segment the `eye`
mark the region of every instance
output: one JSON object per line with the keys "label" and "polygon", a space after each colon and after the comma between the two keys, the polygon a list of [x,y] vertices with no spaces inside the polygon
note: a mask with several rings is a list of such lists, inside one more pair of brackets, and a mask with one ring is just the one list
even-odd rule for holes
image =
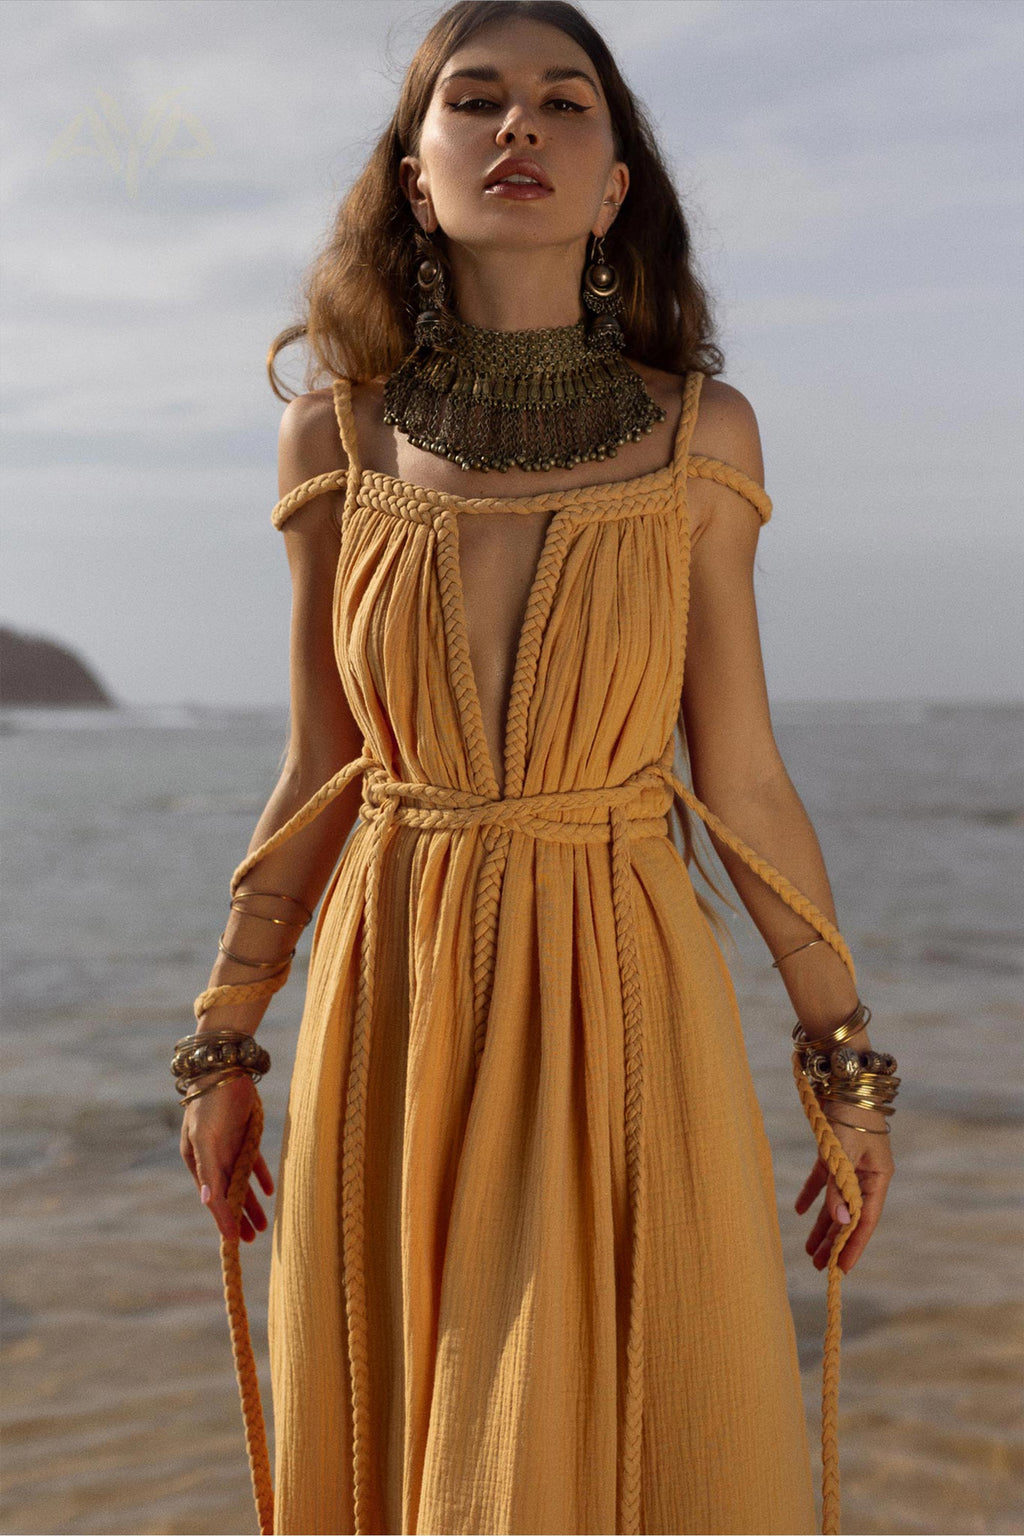
{"label": "eye", "polygon": [[[476,112],[478,108],[496,109],[499,104],[486,98],[463,98],[461,101],[447,103],[449,109],[455,111]],[[589,111],[590,107],[567,98],[553,98],[544,105],[554,108],[558,113],[564,114],[567,108],[569,112],[582,113]]]}

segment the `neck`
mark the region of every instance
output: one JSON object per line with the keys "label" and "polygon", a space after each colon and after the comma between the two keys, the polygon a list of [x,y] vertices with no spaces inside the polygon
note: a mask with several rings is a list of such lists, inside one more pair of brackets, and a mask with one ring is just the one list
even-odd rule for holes
{"label": "neck", "polygon": [[558,328],[576,324],[585,313],[580,294],[582,254],[575,244],[572,248],[533,250],[472,251],[453,245],[449,255],[454,289],[454,310],[463,322],[485,329],[508,331]]}

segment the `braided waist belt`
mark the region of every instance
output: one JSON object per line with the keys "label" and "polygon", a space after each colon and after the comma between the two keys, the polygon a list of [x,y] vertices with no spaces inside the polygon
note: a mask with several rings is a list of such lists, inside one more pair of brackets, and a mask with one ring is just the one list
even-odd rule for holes
{"label": "braided waist belt", "polygon": [[[364,1215],[366,1106],[376,971],[382,860],[392,825],[410,825],[428,832],[478,828],[485,845],[474,898],[472,953],[474,1080],[483,1052],[492,987],[503,874],[513,833],[559,842],[610,844],[613,912],[624,1030],[624,1128],[629,1213],[630,1281],[624,1414],[619,1429],[620,1508],[617,1529],[625,1534],[639,1531],[644,1374],[645,1221],[643,1001],[639,966],[631,846],[636,839],[668,835],[668,813],[676,795],[822,936],[854,973],[852,958],[840,933],[821,911],[718,819],[670,769],[667,749],[660,760],[644,765],[621,784],[496,799],[453,787],[394,779],[374,757],[365,754],[344,766],[273,836],[247,856],[232,875],[231,896],[253,865],[318,815],[360,771],[363,777],[360,813],[371,841],[366,867],[363,939],[341,1134],[342,1281],[346,1307],[353,1423],[353,1481],[356,1536],[367,1530],[372,1519],[370,1381],[367,1334]],[[836,1263],[842,1243],[835,1244],[830,1257],[823,1397],[824,1530],[838,1530],[838,1468],[837,1427],[841,1272]],[[802,1072],[798,1055],[793,1053],[794,1078],[823,1156],[834,1174],[853,1217],[847,1238],[859,1216],[861,1203],[858,1180]],[[289,966],[252,984],[210,987],[194,1001],[195,1015],[228,996],[239,1002],[270,995],[286,983]],[[250,1430],[260,1410],[243,1388],[243,1407]],[[264,1511],[273,1510],[268,1471],[259,1477]],[[235,1350],[240,1384],[251,1374]],[[233,1269],[231,1290],[240,1292],[240,1276]]]}
{"label": "braided waist belt", "polygon": [[[667,815],[675,795],[659,763],[646,766],[620,785],[558,791],[496,799],[451,787],[393,779],[378,762],[364,770],[360,815],[368,824],[387,813],[392,820],[426,830],[455,830],[471,827],[511,827],[543,840],[579,843],[609,842],[617,819],[626,823],[629,838],[669,835]],[[558,812],[582,814],[583,819],[558,816]]]}

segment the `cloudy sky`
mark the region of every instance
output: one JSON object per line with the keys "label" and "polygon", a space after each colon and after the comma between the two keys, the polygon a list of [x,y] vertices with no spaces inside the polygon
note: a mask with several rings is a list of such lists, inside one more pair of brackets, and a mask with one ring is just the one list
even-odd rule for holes
{"label": "cloudy sky", "polygon": [[[586,5],[654,119],[680,187],[719,314],[728,380],[746,393],[759,416],[774,516],[761,537],[757,581],[768,681],[773,698],[1018,698],[1022,689],[1024,533],[1021,73],[1024,7],[1004,0],[592,0]],[[280,405],[263,366],[270,339],[295,317],[300,279],[339,201],[389,115],[406,61],[440,7],[399,0],[4,0],[3,31],[2,286],[3,622],[71,644],[124,702],[285,703],[290,585],[282,537],[271,525]],[[289,349],[281,371],[294,389],[304,388],[300,351]],[[137,149],[148,119],[152,153]]]}

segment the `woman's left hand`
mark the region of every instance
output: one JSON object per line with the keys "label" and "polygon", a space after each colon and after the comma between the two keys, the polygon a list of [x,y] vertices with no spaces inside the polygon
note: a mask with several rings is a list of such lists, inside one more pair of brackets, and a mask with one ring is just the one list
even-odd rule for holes
{"label": "woman's left hand", "polygon": [[[854,1232],[844,1246],[838,1262],[839,1269],[845,1274],[851,1270],[863,1251],[879,1219],[895,1168],[889,1135],[867,1134],[849,1127],[855,1123],[881,1130],[889,1118],[877,1111],[855,1110],[843,1104],[835,1114],[836,1104],[821,1106],[857,1175],[862,1197],[862,1210]],[[795,1210],[801,1214],[809,1208],[823,1186],[827,1186],[825,1200],[805,1245],[817,1269],[826,1267],[836,1237],[848,1223],[840,1221],[840,1208],[846,1209],[836,1182],[820,1154],[795,1203]],[[840,1123],[844,1118],[850,1123],[845,1126]]]}

